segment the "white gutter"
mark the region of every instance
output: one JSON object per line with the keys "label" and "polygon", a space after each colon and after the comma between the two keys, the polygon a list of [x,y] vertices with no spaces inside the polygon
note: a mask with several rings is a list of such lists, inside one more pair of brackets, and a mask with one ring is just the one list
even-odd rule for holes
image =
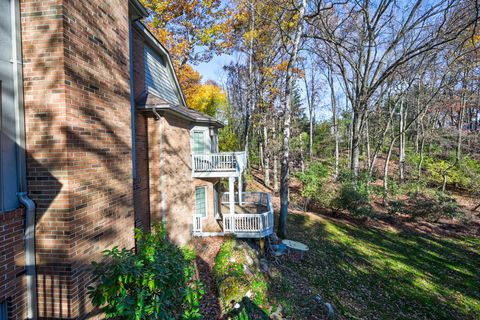
{"label": "white gutter", "polygon": [[37,299],[35,237],[35,213],[36,209],[35,204],[28,196],[27,191],[25,144],[25,118],[23,100],[22,54],[21,45],[20,18],[19,1],[11,0],[12,34],[12,58],[14,81],[14,95],[16,110],[16,117],[17,121],[16,132],[17,156],[17,173],[19,189],[17,195],[21,204],[26,207],[25,230],[24,240],[25,242],[25,262],[27,294],[27,313],[26,318],[35,320],[37,317]]}

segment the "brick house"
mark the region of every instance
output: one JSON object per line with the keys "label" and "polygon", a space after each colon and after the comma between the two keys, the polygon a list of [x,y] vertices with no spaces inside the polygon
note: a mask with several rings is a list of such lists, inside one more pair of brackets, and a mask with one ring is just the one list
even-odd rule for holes
{"label": "brick house", "polygon": [[[272,232],[273,216],[269,195],[261,193],[243,193],[241,180],[245,156],[240,152],[219,153],[218,130],[224,125],[216,119],[187,108],[167,51],[138,20],[147,16],[147,11],[135,0],[106,0],[101,2],[82,0],[5,0],[0,3],[0,85],[1,89],[0,188],[0,319],[80,319],[101,317],[97,310],[93,310],[86,293],[90,280],[89,263],[100,258],[102,251],[113,246],[131,248],[135,246],[133,232],[134,227],[149,229],[153,223],[164,223],[171,241],[183,245],[193,237],[232,233],[240,237],[264,237]],[[222,192],[221,179],[228,179],[228,192]]]}

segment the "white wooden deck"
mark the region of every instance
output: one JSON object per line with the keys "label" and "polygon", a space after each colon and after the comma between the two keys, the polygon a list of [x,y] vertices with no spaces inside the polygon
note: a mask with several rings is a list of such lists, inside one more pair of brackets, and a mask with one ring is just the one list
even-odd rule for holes
{"label": "white wooden deck", "polygon": [[224,152],[222,153],[194,154],[192,156],[192,177],[200,178],[219,177],[238,177],[243,172],[245,165],[245,152]]}
{"label": "white wooden deck", "polygon": [[[240,204],[237,191],[234,196],[235,213],[231,214],[229,208],[230,205],[229,192],[222,194],[221,201],[221,206],[229,209],[223,210],[222,215],[223,233],[214,235],[227,235],[231,234],[241,238],[263,238],[273,233],[274,217],[270,194],[261,192],[243,192]],[[194,216],[193,227],[194,235],[199,236],[204,236],[208,234],[202,233],[202,219],[198,216]]]}

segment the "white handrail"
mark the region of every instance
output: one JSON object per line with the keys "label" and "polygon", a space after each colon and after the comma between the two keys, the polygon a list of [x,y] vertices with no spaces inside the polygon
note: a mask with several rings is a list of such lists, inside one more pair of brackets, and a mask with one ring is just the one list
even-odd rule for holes
{"label": "white handrail", "polygon": [[196,154],[192,154],[192,166],[194,172],[200,172],[223,171],[239,171],[243,170],[244,156],[244,152],[224,152],[222,153]]}
{"label": "white handrail", "polygon": [[[240,234],[243,233],[262,233],[262,235],[269,235],[273,230],[274,217],[273,216],[273,209],[271,202],[270,194],[261,192],[244,192],[242,195],[242,203],[261,205],[267,207],[267,211],[259,214],[223,214],[224,228],[224,233],[231,233]],[[222,204],[228,204],[229,192],[222,194]],[[235,194],[235,203],[238,203],[238,191]]]}

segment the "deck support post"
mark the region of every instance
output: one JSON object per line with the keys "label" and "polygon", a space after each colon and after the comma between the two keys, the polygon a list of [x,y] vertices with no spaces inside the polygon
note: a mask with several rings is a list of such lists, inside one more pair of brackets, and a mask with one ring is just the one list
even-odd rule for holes
{"label": "deck support post", "polygon": [[265,237],[264,239],[263,237],[259,239],[260,245],[260,255],[263,257],[265,254]]}
{"label": "deck support post", "polygon": [[240,172],[238,179],[238,191],[239,197],[238,195],[239,203],[240,207],[242,204],[242,175]]}
{"label": "deck support post", "polygon": [[235,208],[234,195],[234,189],[235,177],[229,177],[229,184],[228,182],[229,188],[229,206],[230,214],[233,215],[234,213]]}

